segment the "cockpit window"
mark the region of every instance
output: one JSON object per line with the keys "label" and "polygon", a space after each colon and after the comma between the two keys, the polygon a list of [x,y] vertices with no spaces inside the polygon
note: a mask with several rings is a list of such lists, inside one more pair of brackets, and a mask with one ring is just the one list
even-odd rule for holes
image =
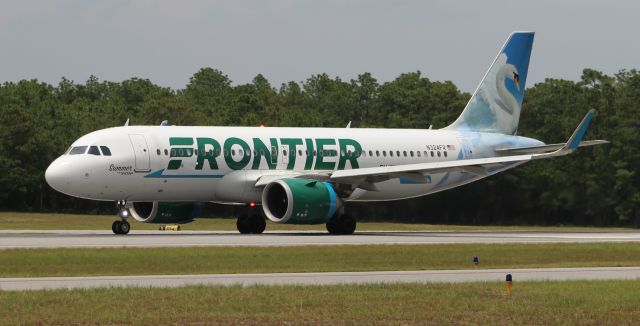
{"label": "cockpit window", "polygon": [[88,152],[87,152],[88,154],[100,156],[101,155],[99,150],[97,146],[90,146]]}
{"label": "cockpit window", "polygon": [[109,148],[106,146],[100,146],[100,148],[104,156],[111,156],[111,152]]}
{"label": "cockpit window", "polygon": [[73,155],[84,154],[87,148],[87,146],[78,146],[71,148],[71,150],[69,151],[69,155]]}

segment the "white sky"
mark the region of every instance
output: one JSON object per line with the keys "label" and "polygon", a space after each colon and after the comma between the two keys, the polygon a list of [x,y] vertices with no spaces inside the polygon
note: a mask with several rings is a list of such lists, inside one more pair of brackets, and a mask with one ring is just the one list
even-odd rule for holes
{"label": "white sky", "polygon": [[183,89],[190,77],[201,67],[211,67],[222,70],[236,84],[249,82],[260,72],[276,87],[287,81],[302,81],[314,74],[325,72],[349,80],[364,72],[371,72],[380,83],[392,80],[401,73],[419,70],[431,80],[451,80],[465,92],[473,90],[511,30],[532,30],[536,33],[527,86],[549,77],[578,80],[583,68],[589,67],[612,74],[621,69],[639,68],[640,52],[640,18],[640,1],[517,0],[501,1],[410,0],[388,1],[358,0],[273,0],[168,1],[152,0],[36,0],[6,1],[0,2],[0,82],[34,78],[55,84],[64,76],[82,84],[92,73],[102,80],[120,81],[133,77],[148,78],[159,85]]}

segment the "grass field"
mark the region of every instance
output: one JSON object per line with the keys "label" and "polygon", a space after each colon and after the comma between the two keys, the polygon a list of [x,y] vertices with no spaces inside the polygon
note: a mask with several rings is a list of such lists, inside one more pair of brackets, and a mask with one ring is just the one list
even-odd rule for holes
{"label": "grass field", "polygon": [[509,244],[481,245],[475,244],[419,245],[318,246],[296,247],[206,247],[184,248],[116,248],[48,249],[16,249],[0,250],[0,277],[70,276],[93,275],[125,275],[235,273],[302,272],[357,271],[452,269],[471,269],[473,256],[478,256],[480,260],[479,268],[538,268],[547,267],[640,266],[640,243],[600,243],[596,244]]}
{"label": "grass field", "polygon": [[406,324],[473,324],[496,325],[529,324],[634,325],[640,320],[638,297],[640,281],[572,281],[567,282],[532,282],[514,283],[513,295],[507,296],[504,283],[422,284],[394,284],[315,286],[190,287],[173,289],[108,289],[11,292],[0,293],[0,323],[5,324],[116,324],[154,325],[163,324],[251,324],[320,324],[324,325],[365,324],[401,325]]}
{"label": "grass field", "polygon": [[[58,230],[62,229],[73,230],[110,230],[112,222],[116,219],[114,215],[49,214],[34,213],[0,212],[0,230]],[[481,226],[447,225],[379,222],[359,222],[358,231],[390,230],[405,231],[541,231],[551,232],[556,231],[562,232],[579,231],[597,231],[632,230],[634,229],[616,228],[578,227],[566,226],[557,227],[535,226]],[[201,218],[194,222],[182,225],[182,230],[219,230],[236,231],[235,219],[229,218]],[[267,230],[312,230],[325,231],[325,225],[292,225],[267,222]],[[131,225],[133,230],[157,230],[159,226],[155,224],[138,223],[132,220]]]}

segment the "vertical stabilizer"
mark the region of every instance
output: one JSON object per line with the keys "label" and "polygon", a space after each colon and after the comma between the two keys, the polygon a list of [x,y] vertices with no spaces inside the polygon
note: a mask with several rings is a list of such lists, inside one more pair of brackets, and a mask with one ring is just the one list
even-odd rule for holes
{"label": "vertical stabilizer", "polygon": [[516,134],[524,94],[530,57],[534,36],[534,32],[513,32],[509,37],[495,59],[460,116],[457,120],[445,129],[451,129],[499,133],[512,135]]}

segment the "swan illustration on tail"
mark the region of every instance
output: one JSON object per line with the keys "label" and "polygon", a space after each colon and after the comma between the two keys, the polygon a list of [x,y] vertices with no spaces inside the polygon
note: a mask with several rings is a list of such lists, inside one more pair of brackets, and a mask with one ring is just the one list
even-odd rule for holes
{"label": "swan illustration on tail", "polygon": [[521,109],[534,34],[533,32],[514,32],[509,37],[482,80],[462,113],[456,121],[446,129],[452,129],[499,133],[511,135],[516,134]]}

